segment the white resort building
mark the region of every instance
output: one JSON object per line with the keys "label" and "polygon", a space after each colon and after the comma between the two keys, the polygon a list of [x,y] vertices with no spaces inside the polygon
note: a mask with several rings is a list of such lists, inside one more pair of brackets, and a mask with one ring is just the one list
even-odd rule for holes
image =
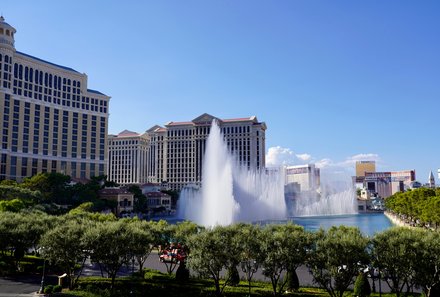
{"label": "white resort building", "polygon": [[108,109],[110,97],[100,92],[87,88],[87,75],[70,68],[58,65],[15,50],[15,37],[16,29],[4,21],[4,17],[0,17],[0,133],[1,145],[0,168],[0,180],[11,179],[19,181],[26,177],[42,172],[58,172],[82,179],[107,174],[107,147]]}
{"label": "white resort building", "polygon": [[[135,183],[125,178],[127,174],[122,172],[132,171],[131,176],[135,172],[139,172],[138,176],[144,178],[137,183],[143,183],[145,179],[149,182],[162,184],[166,183],[170,189],[179,190],[187,184],[199,185],[201,181],[206,139],[209,134],[212,122],[215,118],[218,123],[229,149],[241,164],[251,169],[261,169],[265,167],[265,137],[266,123],[258,121],[256,117],[229,119],[220,119],[208,114],[204,114],[188,122],[169,122],[163,127],[157,125],[151,128],[141,135],[131,132],[124,131],[116,137],[109,137],[109,175],[110,179],[120,184]],[[119,142],[136,138],[145,140],[141,145],[124,148]],[[147,156],[146,161],[142,157],[138,157],[137,162],[127,162],[125,167],[118,165],[125,160],[123,156],[142,156],[145,152]],[[118,149],[118,145],[121,150],[118,154],[122,157],[116,158],[114,154]],[[146,177],[144,176],[145,172],[143,168],[146,168]],[[137,149],[137,154],[133,151]]]}

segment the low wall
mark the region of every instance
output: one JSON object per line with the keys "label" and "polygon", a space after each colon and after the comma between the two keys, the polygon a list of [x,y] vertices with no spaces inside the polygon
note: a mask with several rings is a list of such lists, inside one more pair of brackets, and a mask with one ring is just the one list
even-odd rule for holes
{"label": "low wall", "polygon": [[402,220],[397,216],[387,211],[384,212],[384,213],[387,218],[390,219],[390,220],[394,225],[402,227],[414,228],[416,227],[409,226],[411,225]]}

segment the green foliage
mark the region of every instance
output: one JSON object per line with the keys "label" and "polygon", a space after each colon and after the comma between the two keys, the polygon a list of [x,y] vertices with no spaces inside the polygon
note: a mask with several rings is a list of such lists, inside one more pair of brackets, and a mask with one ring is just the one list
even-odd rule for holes
{"label": "green foliage", "polygon": [[44,294],[52,294],[53,292],[53,290],[54,286],[52,285],[46,285],[44,288]]}
{"label": "green foliage", "polygon": [[32,177],[25,178],[21,186],[28,189],[41,192],[43,202],[47,203],[68,204],[67,198],[69,197],[68,192],[69,192],[68,185],[70,181],[70,177],[59,173],[40,173]]}
{"label": "green foliage", "polygon": [[58,285],[55,285],[53,288],[53,293],[60,293],[62,290],[62,286]]}
{"label": "green foliage", "polygon": [[142,191],[139,186],[135,185],[131,185],[128,189],[128,191],[134,194],[134,211],[137,212],[145,213],[148,212],[147,198],[142,192]]}
{"label": "green foliage", "polygon": [[234,243],[234,237],[237,233],[237,230],[232,226],[225,227],[221,226],[218,226],[212,229],[206,230],[196,235],[193,235],[189,240],[188,244],[191,252],[188,261],[188,266],[201,275],[208,276],[214,281],[217,296],[221,295],[224,289],[230,282],[230,277],[226,278],[223,284],[220,283],[221,275],[221,271],[228,268],[238,262],[239,251]]}
{"label": "green foliage", "polygon": [[424,188],[420,188],[412,191],[401,193],[396,193],[385,200],[385,204],[388,209],[396,213],[410,218],[414,221],[419,220],[422,225],[427,224],[431,224],[435,226],[440,226],[440,190],[436,190]]}
{"label": "green foliage", "polygon": [[331,297],[342,297],[344,293],[353,282],[359,271],[369,263],[369,257],[367,250],[369,240],[362,235],[358,228],[341,226],[337,227],[332,226],[328,231],[321,231],[317,233],[314,245],[311,251],[308,263],[311,272],[315,282],[328,292]]}
{"label": "green foliage", "polygon": [[24,201],[33,201],[37,202],[41,201],[41,194],[38,190],[34,191],[23,187],[18,184],[0,184],[0,200],[5,200],[20,199]]}
{"label": "green foliage", "polygon": [[84,220],[80,223],[71,219],[70,221],[63,222],[47,232],[43,235],[40,241],[40,245],[42,248],[42,255],[48,260],[58,265],[64,269],[70,279],[69,289],[73,287],[75,268],[77,264],[80,264],[80,272],[89,253],[83,235],[85,231],[93,226],[92,222]]}
{"label": "green foliage", "polygon": [[365,273],[360,273],[357,277],[354,286],[354,288],[353,292],[354,296],[359,297],[365,297],[370,296],[371,292],[370,283],[369,285],[368,279]]}
{"label": "green foliage", "polygon": [[311,241],[310,234],[305,232],[303,228],[289,223],[284,225],[269,225],[264,228],[262,232],[260,241],[261,245],[261,249],[259,254],[258,261],[263,266],[263,275],[270,278],[274,295],[279,295],[284,289],[287,282],[287,277],[283,281],[282,277],[283,273],[290,269],[295,269],[300,265],[304,263],[307,257],[307,251],[311,245]]}
{"label": "green foliage", "polygon": [[26,206],[24,202],[22,200],[18,199],[14,199],[10,200],[4,200],[0,201],[0,212],[10,211],[11,212],[18,212],[25,208]]}
{"label": "green foliage", "polygon": [[410,290],[415,284],[414,269],[418,264],[421,259],[419,259],[419,244],[423,235],[422,230],[412,230],[408,228],[396,227],[386,230],[376,235],[373,239],[373,248],[372,253],[374,266],[379,268],[386,281],[394,293],[399,297],[406,286]]}

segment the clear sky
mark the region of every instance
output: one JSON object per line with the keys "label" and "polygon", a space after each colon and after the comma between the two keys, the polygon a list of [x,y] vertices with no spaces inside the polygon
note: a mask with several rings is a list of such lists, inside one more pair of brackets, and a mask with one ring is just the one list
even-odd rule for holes
{"label": "clear sky", "polygon": [[269,164],[313,162],[329,168],[353,171],[353,161],[359,159],[376,159],[380,170],[416,169],[418,180],[426,183],[429,171],[440,167],[440,129],[438,117],[440,109],[440,1],[319,1],[315,0],[257,1],[190,1],[132,1],[37,1],[1,0],[0,11],[8,22],[18,30],[15,36],[17,50],[59,64],[73,68],[88,75],[88,87],[111,96],[109,133],[115,134],[125,129],[142,132],[156,124],[162,125],[169,121],[184,121],[193,119],[205,112],[221,118],[245,117],[255,115],[268,126],[266,136]]}

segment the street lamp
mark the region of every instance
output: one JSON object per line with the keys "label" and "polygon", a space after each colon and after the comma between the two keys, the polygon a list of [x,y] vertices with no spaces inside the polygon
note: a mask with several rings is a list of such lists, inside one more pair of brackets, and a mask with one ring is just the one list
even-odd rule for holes
{"label": "street lamp", "polygon": [[257,271],[259,266],[256,260],[250,259],[241,262],[241,268],[244,273],[245,273],[247,281],[248,281],[249,295],[250,297],[251,293],[251,281],[253,274]]}
{"label": "street lamp", "polygon": [[39,291],[39,294],[43,294],[44,292],[44,285],[45,269],[45,265],[46,261],[44,257],[43,260],[43,271],[42,276],[41,283]]}

